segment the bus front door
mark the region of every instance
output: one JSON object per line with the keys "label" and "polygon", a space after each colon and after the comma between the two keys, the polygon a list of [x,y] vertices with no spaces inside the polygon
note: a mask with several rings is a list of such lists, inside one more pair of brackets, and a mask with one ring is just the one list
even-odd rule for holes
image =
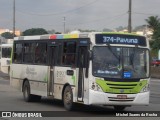
{"label": "bus front door", "polygon": [[54,94],[54,71],[55,65],[56,51],[57,47],[55,46],[50,46],[49,49],[50,52],[49,53],[50,58],[49,56],[50,70],[50,80],[48,82],[48,88],[49,96],[53,96]]}
{"label": "bus front door", "polygon": [[89,47],[85,46],[79,46],[78,53],[78,66],[79,70],[78,77],[78,90],[77,97],[77,101],[83,101],[84,95],[84,88],[85,86],[84,85],[86,81],[84,80],[86,79],[85,74],[86,69],[85,68],[87,56],[87,53],[88,49],[87,48]]}

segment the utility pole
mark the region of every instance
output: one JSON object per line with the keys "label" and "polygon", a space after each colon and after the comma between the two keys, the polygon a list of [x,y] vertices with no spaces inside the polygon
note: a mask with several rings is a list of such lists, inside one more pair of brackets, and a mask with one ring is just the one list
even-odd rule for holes
{"label": "utility pole", "polygon": [[66,20],[65,22],[65,17],[63,17],[64,29],[64,34],[65,32],[65,24]]}
{"label": "utility pole", "polygon": [[129,8],[128,12],[129,16],[128,21],[128,32],[131,33],[132,32],[131,19],[131,10],[132,4],[132,0],[129,0]]}
{"label": "utility pole", "polygon": [[13,37],[15,37],[15,0],[13,0]]}

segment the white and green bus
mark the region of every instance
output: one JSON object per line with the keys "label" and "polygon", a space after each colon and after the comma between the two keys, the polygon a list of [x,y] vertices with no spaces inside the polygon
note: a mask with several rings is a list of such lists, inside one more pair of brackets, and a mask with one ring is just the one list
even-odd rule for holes
{"label": "white and green bus", "polygon": [[91,33],[83,34],[85,33],[73,34],[60,34],[36,36],[23,36],[15,38],[13,47],[12,58],[10,84],[23,92],[24,100],[28,102],[35,100],[40,100],[42,96],[55,98],[63,101],[64,107],[68,110],[73,110],[75,103],[79,103],[89,105],[103,105],[114,106],[115,109],[122,110],[129,106],[138,105],[149,105],[149,93],[150,95],[149,86],[150,82],[149,51],[149,44],[145,37],[132,34],[114,33],[106,33],[98,32],[96,33]]}

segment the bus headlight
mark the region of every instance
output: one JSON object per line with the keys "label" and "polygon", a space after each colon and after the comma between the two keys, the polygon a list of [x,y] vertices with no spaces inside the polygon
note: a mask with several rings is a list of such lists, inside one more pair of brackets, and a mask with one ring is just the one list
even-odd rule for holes
{"label": "bus headlight", "polygon": [[142,88],[140,92],[143,93],[143,92],[147,92],[151,89],[150,88],[149,84],[146,85]]}
{"label": "bus headlight", "polygon": [[91,89],[95,91],[98,91],[103,92],[100,86],[97,84],[93,82],[91,86]]}

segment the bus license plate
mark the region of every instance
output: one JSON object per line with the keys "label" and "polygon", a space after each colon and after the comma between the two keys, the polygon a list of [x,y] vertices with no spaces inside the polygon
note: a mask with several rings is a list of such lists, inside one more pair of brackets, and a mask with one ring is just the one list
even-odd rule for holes
{"label": "bus license plate", "polygon": [[117,98],[120,99],[127,99],[127,95],[117,95]]}

